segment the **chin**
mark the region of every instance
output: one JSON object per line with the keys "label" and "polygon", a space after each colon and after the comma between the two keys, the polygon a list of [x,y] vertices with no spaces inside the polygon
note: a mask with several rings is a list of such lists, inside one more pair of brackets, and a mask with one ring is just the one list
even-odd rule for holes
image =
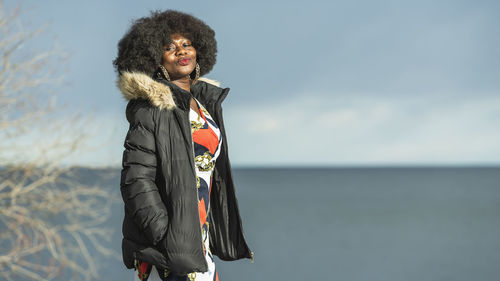
{"label": "chin", "polygon": [[180,70],[173,72],[169,71],[170,76],[175,79],[183,78],[190,75],[194,69],[193,67],[193,70],[189,71],[190,70]]}
{"label": "chin", "polygon": [[179,73],[182,77],[190,75],[194,70],[195,69],[194,67],[189,70],[187,70],[179,71]]}

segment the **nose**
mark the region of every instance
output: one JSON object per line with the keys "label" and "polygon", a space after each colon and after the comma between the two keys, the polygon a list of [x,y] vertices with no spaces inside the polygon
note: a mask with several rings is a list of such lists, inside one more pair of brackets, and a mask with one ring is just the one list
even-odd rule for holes
{"label": "nose", "polygon": [[177,47],[176,54],[177,56],[178,54],[178,56],[187,54],[187,50],[182,46],[181,45],[178,49]]}

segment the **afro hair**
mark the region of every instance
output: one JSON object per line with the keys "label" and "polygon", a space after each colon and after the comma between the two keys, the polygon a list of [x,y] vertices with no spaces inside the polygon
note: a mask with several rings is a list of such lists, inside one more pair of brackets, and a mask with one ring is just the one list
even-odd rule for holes
{"label": "afro hair", "polygon": [[197,61],[200,67],[200,76],[204,75],[212,69],[216,61],[217,47],[215,37],[215,33],[209,26],[199,19],[191,15],[173,10],[167,10],[165,11],[152,11],[150,17],[144,17],[134,21],[132,25],[128,31],[118,43],[118,55],[113,64],[118,72],[120,74],[126,71],[136,71],[145,73],[152,76],[162,62],[163,46],[171,43],[170,35],[176,33],[180,34],[191,41],[197,53]]}

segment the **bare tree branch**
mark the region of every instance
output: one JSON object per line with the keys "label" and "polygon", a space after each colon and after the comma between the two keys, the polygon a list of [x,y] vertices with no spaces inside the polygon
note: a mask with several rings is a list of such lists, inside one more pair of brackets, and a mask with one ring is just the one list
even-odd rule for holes
{"label": "bare tree branch", "polygon": [[54,61],[59,61],[61,52],[56,50],[40,51],[31,54],[22,49],[43,32],[44,26],[31,31],[25,31],[19,16],[20,8],[8,12],[0,0],[0,139],[0,210],[0,277],[5,280],[52,280],[66,276],[81,280],[97,280],[100,266],[95,253],[105,256],[119,257],[118,253],[106,247],[112,231],[104,226],[111,215],[111,204],[120,199],[110,195],[111,191],[100,186],[84,184],[75,180],[74,167],[66,167],[60,163],[81,150],[87,137],[84,127],[92,121],[90,117],[78,115],[58,117],[54,104],[58,85],[62,78],[54,66]]}

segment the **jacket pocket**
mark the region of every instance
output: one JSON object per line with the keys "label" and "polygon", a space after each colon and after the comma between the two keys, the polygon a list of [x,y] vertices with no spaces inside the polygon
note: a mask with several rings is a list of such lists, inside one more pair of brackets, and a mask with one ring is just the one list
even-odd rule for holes
{"label": "jacket pocket", "polygon": [[149,263],[163,269],[167,268],[166,260],[162,253],[153,247],[139,244],[127,238],[123,238],[122,243],[123,255],[123,259],[125,264],[127,268],[134,268],[134,260],[143,261]]}

